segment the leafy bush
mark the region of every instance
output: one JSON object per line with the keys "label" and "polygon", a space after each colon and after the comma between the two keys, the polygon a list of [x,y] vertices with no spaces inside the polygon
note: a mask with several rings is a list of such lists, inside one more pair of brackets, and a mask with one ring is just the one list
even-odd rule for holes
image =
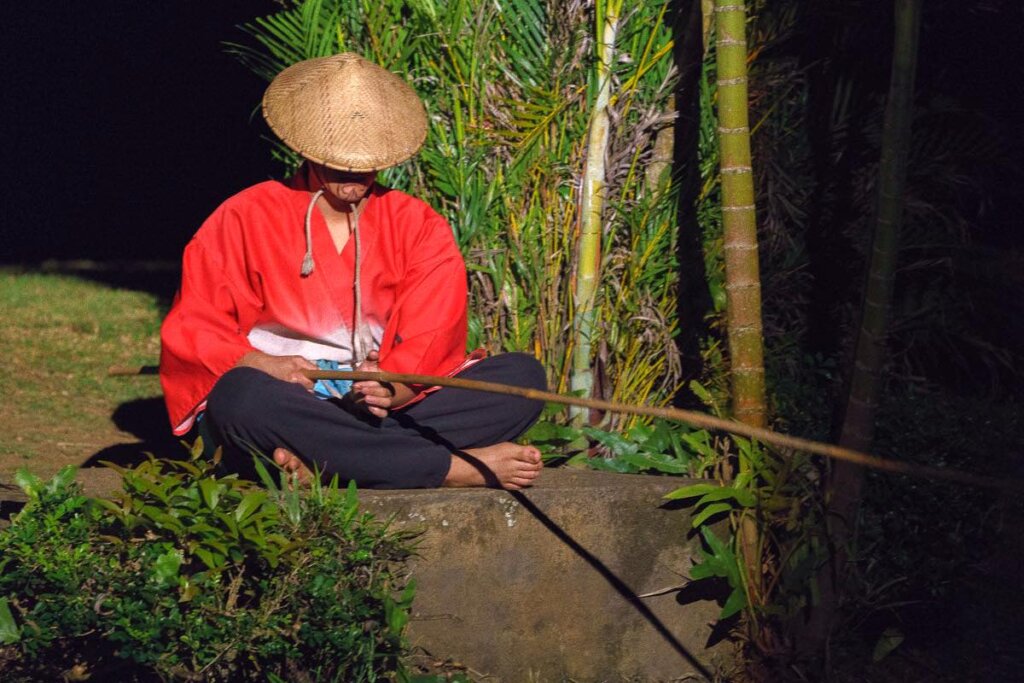
{"label": "leafy bush", "polygon": [[400,569],[410,553],[409,537],[359,511],[354,487],[339,492],[337,483],[302,493],[277,485],[262,466],[258,467],[267,489],[231,477],[217,478],[208,464],[154,461],[123,471],[124,489],[114,501],[85,498],[74,483],[74,468],[66,468],[47,484],[22,469],[17,481],[30,497],[27,505],[0,534],[0,675],[4,680],[117,679],[374,681],[403,678],[404,631],[413,590]]}

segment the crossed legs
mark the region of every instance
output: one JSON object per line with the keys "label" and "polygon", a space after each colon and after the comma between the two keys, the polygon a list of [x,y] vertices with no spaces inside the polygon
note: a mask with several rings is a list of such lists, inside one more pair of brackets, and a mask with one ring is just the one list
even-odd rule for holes
{"label": "crossed legs", "polygon": [[[408,488],[446,486],[488,486],[515,489],[530,485],[540,470],[540,454],[535,448],[511,443],[537,419],[543,404],[527,399],[452,388],[440,389],[419,402],[382,420],[364,414],[347,400],[318,400],[298,385],[282,382],[251,368],[235,368],[221,378],[208,397],[207,414],[213,433],[233,457],[226,458],[242,470],[247,452],[271,453],[283,468],[303,476],[313,467],[368,488]],[[536,360],[525,354],[511,353],[488,358],[465,370],[459,376],[541,389],[545,387],[544,371]]]}

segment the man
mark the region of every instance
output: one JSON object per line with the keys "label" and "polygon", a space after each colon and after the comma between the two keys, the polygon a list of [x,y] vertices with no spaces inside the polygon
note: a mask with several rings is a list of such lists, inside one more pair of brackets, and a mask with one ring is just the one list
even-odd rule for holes
{"label": "man", "polygon": [[489,486],[517,489],[531,485],[542,467],[538,450],[512,442],[540,415],[539,401],[456,389],[370,382],[311,382],[303,370],[353,368],[416,374],[449,375],[544,388],[544,371],[534,358],[521,354],[466,357],[466,269],[447,223],[424,202],[375,184],[376,172],[412,157],[422,145],[427,131],[426,111],[413,90],[400,78],[352,53],[300,62],[278,74],[265,93],[263,111],[268,124],[283,141],[307,161],[289,182],[262,182],[229,199],[206,221],[184,251],[182,286],[162,327],[161,380],[175,434],[200,434],[224,446],[231,462],[242,469],[243,452],[270,453],[283,469],[307,478],[311,466],[366,487]]}

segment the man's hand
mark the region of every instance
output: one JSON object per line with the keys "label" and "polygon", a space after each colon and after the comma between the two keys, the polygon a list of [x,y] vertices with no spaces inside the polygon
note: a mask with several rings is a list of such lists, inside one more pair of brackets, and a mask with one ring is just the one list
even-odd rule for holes
{"label": "man's hand", "polygon": [[[400,407],[409,401],[415,395],[414,391],[405,384],[397,383],[382,383],[375,381],[365,380],[354,383],[352,389],[353,398],[357,404],[361,405],[373,415],[379,418],[386,418],[389,411]],[[371,351],[365,360],[359,364],[356,371],[379,372],[379,355],[377,351]]]}
{"label": "man's hand", "polygon": [[313,363],[300,356],[275,356],[258,351],[251,351],[243,356],[235,365],[241,367],[251,367],[266,373],[278,379],[288,382],[293,382],[301,385],[308,390],[313,390],[314,381],[306,377],[301,371],[306,370],[316,370],[317,366]]}

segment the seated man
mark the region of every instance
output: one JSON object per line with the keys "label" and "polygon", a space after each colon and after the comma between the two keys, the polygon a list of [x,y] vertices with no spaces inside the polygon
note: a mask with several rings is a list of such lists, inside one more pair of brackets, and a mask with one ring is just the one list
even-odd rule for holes
{"label": "seated man", "polygon": [[161,330],[161,379],[174,434],[201,433],[225,448],[226,460],[241,469],[250,452],[270,453],[285,470],[307,476],[311,467],[371,489],[486,485],[514,490],[531,485],[542,467],[538,449],[513,443],[541,413],[540,401],[467,390],[372,382],[309,381],[303,370],[353,368],[415,374],[450,375],[544,389],[545,377],[540,363],[526,354],[466,355],[466,269],[448,223],[423,202],[375,183],[376,172],[412,157],[423,143],[428,128],[424,107],[414,91],[399,77],[355,55],[345,54],[298,63],[280,73],[265,92],[263,114],[278,137],[307,160],[291,180],[260,182],[225,201],[201,227],[184,251],[182,285]]}

